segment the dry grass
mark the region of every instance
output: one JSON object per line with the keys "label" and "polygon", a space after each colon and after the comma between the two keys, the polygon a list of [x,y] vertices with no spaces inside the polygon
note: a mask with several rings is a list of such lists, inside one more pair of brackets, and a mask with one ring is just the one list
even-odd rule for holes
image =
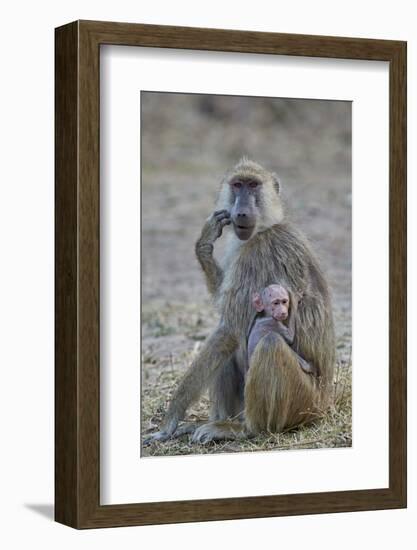
{"label": "dry grass", "polygon": [[[198,352],[211,324],[210,320],[202,318],[191,305],[171,304],[165,309],[156,311],[144,311],[143,316],[148,339],[154,342],[143,350],[142,359],[145,375],[143,381],[142,406],[142,437],[158,429],[169,401],[184,371]],[[257,451],[343,447],[352,446],[351,419],[352,412],[351,361],[339,358],[334,378],[331,403],[328,409],[317,415],[317,420],[308,425],[279,434],[266,433],[244,441],[233,441],[215,442],[205,445],[190,444],[188,435],[162,443],[156,442],[142,450],[142,456],[160,456],[223,453]],[[188,410],[186,421],[201,421],[208,419],[209,401],[206,394]],[[180,329],[185,336],[187,343],[181,351],[181,346],[173,350],[169,344],[169,337],[178,338]],[[163,341],[167,341],[166,346],[158,347]]]}

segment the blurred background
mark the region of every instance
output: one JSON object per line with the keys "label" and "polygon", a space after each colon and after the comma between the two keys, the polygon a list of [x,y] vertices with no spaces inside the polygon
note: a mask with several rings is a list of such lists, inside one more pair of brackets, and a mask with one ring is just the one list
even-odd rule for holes
{"label": "blurred background", "polygon": [[[201,343],[216,324],[218,316],[212,307],[194,252],[194,246],[205,220],[213,210],[215,199],[223,174],[244,155],[279,174],[287,214],[307,235],[328,277],[333,292],[339,366],[350,366],[351,345],[351,102],[333,101],[180,94],[151,92],[141,92],[142,277],[142,432],[151,431],[157,426],[176,381],[198,351]],[[190,419],[207,414],[207,398],[190,410]],[[216,254],[221,254],[222,242],[216,244]],[[160,454],[168,451],[152,449],[149,454]]]}

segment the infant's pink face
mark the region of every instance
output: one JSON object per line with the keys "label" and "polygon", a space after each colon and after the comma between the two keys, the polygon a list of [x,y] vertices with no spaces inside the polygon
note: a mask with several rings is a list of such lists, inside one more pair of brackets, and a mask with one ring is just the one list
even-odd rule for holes
{"label": "infant's pink face", "polygon": [[287,319],[289,307],[289,295],[286,289],[280,285],[274,284],[266,287],[262,293],[262,299],[266,315],[273,318],[278,321],[283,321]]}

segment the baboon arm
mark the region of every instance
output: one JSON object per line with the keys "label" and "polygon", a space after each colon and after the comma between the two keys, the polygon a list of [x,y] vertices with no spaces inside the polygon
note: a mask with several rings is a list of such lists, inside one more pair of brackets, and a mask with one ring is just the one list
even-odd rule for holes
{"label": "baboon arm", "polygon": [[145,445],[154,440],[167,440],[173,435],[177,428],[179,421],[183,418],[188,407],[199,397],[202,392],[209,384],[213,375],[223,364],[229,360],[237,348],[238,344],[236,337],[222,325],[209,337],[199,355],[193,362],[180,383],[171,401],[164,419],[162,427],[160,431],[148,437],[144,442]]}
{"label": "baboon arm", "polygon": [[291,318],[288,327],[281,322],[277,321],[272,318],[262,318],[255,322],[248,339],[248,358],[250,359],[258,343],[263,337],[271,332],[273,332],[282,336],[286,343],[291,346],[293,344],[295,331],[294,330],[294,319],[291,324]]}
{"label": "baboon arm", "polygon": [[[295,336],[295,322],[298,306],[298,302],[297,298],[292,295],[292,302],[289,319],[288,326],[287,327],[281,323],[279,323],[284,329],[279,331],[288,345],[292,346]],[[293,350],[297,357],[300,366],[303,371],[308,374],[312,374],[314,376],[318,376],[318,371],[316,367],[308,362]]]}
{"label": "baboon arm", "polygon": [[282,336],[287,344],[291,346],[292,345],[294,341],[294,337],[295,333],[293,328],[290,327],[290,324],[287,328],[283,323],[279,322],[278,325],[279,325],[279,329],[274,332],[276,332]]}
{"label": "baboon arm", "polygon": [[215,294],[221,285],[223,278],[223,272],[213,256],[213,244],[201,243],[199,240],[196,245],[196,255],[199,262],[204,273],[208,290],[211,295]]}
{"label": "baboon arm", "polygon": [[227,210],[221,210],[213,213],[206,221],[202,229],[201,235],[195,246],[196,255],[199,262],[205,275],[207,287],[211,294],[215,294],[221,285],[223,278],[223,272],[213,256],[214,242],[222,235],[223,227],[231,223],[230,214]]}

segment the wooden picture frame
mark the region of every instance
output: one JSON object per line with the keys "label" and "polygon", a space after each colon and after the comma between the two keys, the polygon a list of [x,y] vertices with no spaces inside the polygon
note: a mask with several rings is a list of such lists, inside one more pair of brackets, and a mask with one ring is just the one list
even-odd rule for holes
{"label": "wooden picture frame", "polygon": [[[89,21],[77,21],[56,29],[56,166],[56,256],[55,467],[55,521],[77,528],[90,528],[153,524],[398,508],[406,507],[406,42],[394,41],[221,30]],[[100,486],[99,447],[100,443],[99,268],[99,66],[100,46],[106,44],[297,56],[389,61],[390,110],[389,119],[389,232],[390,321],[389,332],[389,487],[378,489],[185,501],[114,505],[100,505],[99,490]]]}

